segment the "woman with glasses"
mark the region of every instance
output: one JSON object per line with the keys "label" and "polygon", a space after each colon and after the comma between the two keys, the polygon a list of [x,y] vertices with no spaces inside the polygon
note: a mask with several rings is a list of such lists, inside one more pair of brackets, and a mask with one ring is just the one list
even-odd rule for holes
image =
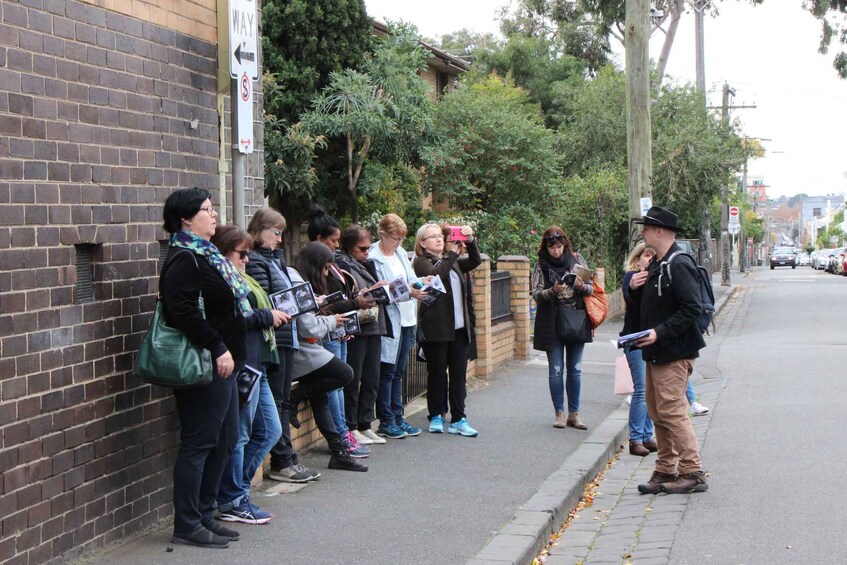
{"label": "woman with glasses", "polygon": [[[372,424],[375,418],[374,411],[379,385],[381,350],[381,336],[390,335],[391,327],[384,305],[378,305],[370,308],[359,310],[360,332],[348,341],[347,362],[353,369],[353,381],[345,387],[344,394],[347,425],[359,443],[383,444],[387,441],[372,431]],[[366,294],[375,287],[384,285],[386,281],[380,279],[377,273],[373,262],[368,259],[371,246],[371,236],[368,231],[358,225],[351,225],[342,232],[340,240],[341,251],[336,258],[339,267],[353,275],[360,294]]]}
{"label": "woman with glasses", "polygon": [[[299,460],[291,441],[290,420],[293,354],[298,345],[296,330],[296,320],[283,324],[275,329],[275,334],[279,358],[279,365],[277,370],[268,375],[269,384],[279,411],[282,428],[281,438],[271,450],[271,468],[269,478],[276,481],[302,483],[317,479],[321,474],[299,465]],[[288,274],[283,251],[280,246],[286,225],[283,215],[271,208],[263,208],[256,212],[249,222],[247,230],[254,240],[254,246],[249,255],[246,271],[261,287],[268,295],[292,287],[292,282]]]}
{"label": "woman with glasses", "polygon": [[389,213],[382,218],[378,227],[380,239],[371,246],[369,256],[376,266],[378,278],[390,281],[402,278],[411,289],[411,297],[386,305],[392,335],[382,336],[379,387],[377,399],[377,414],[380,424],[376,434],[382,437],[397,439],[421,434],[421,429],[411,425],[403,417],[403,380],[411,350],[414,346],[417,317],[415,297],[425,297],[426,293],[414,288],[413,283],[420,280],[414,274],[407,253],[402,246],[407,233],[407,225],[397,214]]}
{"label": "woman with glasses", "polygon": [[[356,282],[351,274],[338,268],[336,263],[329,263],[325,284],[327,294],[334,294],[340,292],[343,298],[321,308],[321,314],[341,314],[362,308],[374,307],[374,299],[356,293]],[[313,204],[309,211],[309,222],[305,230],[310,240],[322,243],[334,253],[338,250],[341,233],[341,227],[336,219],[331,216],[318,204]],[[370,447],[360,444],[347,427],[347,419],[344,413],[344,389],[340,388],[329,392],[329,411],[348,453],[353,457],[364,458],[371,454]],[[347,362],[347,345],[348,337],[334,338],[327,336],[323,341],[324,348],[342,361]]]}
{"label": "woman with glasses", "polygon": [[[558,306],[585,311],[584,297],[593,293],[593,284],[577,276],[577,265],[587,268],[587,264],[580,254],[574,251],[566,234],[559,226],[551,226],[543,234],[536,264],[531,279],[532,295],[538,306],[536,314],[533,345],[536,350],[546,351],[548,360],[549,388],[555,412],[554,427],[559,428],[572,427],[584,431],[588,428],[579,418],[582,357],[585,343],[591,341],[590,330],[586,332],[588,338],[583,341],[565,343],[557,333]],[[567,421],[564,416],[564,397],[567,391],[568,411]],[[563,384],[563,372],[567,373]]]}
{"label": "woman with glasses", "polygon": [[290,321],[290,317],[281,311],[274,309],[267,294],[246,272],[249,254],[253,246],[253,238],[235,224],[218,227],[211,241],[239,272],[249,288],[248,298],[254,313],[247,320],[246,347],[246,365],[259,371],[262,375],[247,403],[239,408],[239,435],[223,476],[217,498],[220,520],[250,524],[265,524],[274,516],[253,504],[249,498],[251,482],[259,466],[281,436],[282,430],[278,412],[268,383],[267,370],[279,364],[274,329]]}
{"label": "woman with glasses", "polygon": [[247,296],[249,288],[233,266],[210,241],[216,230],[217,214],[211,205],[209,192],[199,187],[175,190],[167,198],[162,213],[164,230],[171,234],[169,249],[161,273],[159,285],[165,318],[168,324],[184,333],[193,344],[209,351],[213,360],[214,375],[211,383],[203,387],[173,391],[180,425],[180,447],[174,464],[173,491],[174,519],[172,543],[208,548],[227,548],[230,541],[240,538],[238,533],[213,520],[214,505],[223,473],[238,435],[238,398],[236,380],[232,377],[245,363],[245,319],[254,315]]}
{"label": "woman with glasses", "polygon": [[[467,239],[463,241],[450,241],[446,249],[442,228],[431,222],[420,227],[416,235],[413,268],[418,277],[438,276],[447,292],[437,296],[434,301],[425,301],[420,305],[418,313],[418,337],[426,359],[427,367],[427,404],[429,415],[429,433],[444,433],[444,389],[447,388],[451,420],[447,432],[474,438],[479,434],[468,422],[465,411],[466,375],[472,329],[464,273],[468,273],[481,264],[481,258],[477,243],[470,226],[461,226],[461,232]],[[468,256],[460,257],[466,249]]]}

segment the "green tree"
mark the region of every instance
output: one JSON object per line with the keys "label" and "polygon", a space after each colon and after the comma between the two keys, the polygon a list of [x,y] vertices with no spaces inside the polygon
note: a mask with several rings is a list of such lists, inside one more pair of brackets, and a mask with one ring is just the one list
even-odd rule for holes
{"label": "green tree", "polygon": [[[826,55],[836,41],[838,50],[833,60],[834,67],[841,78],[847,78],[847,0],[804,0],[803,5],[814,17],[820,20],[822,26],[821,39],[818,52]],[[759,5],[764,0],[754,0]]]}
{"label": "green tree", "polygon": [[308,109],[311,101],[329,82],[330,73],[347,68],[359,68],[372,46],[372,23],[366,12],[363,0],[263,0],[262,5],[262,44],[264,71],[274,74],[281,88],[265,101],[266,109],[278,119],[290,125],[297,122],[301,113]]}
{"label": "green tree", "polygon": [[461,210],[494,211],[516,204],[525,204],[540,210],[558,173],[559,158],[555,145],[555,133],[543,126],[538,105],[531,102],[526,92],[516,87],[512,81],[493,74],[483,77],[472,73],[461,80],[458,88],[445,95],[435,107],[436,142],[422,153],[426,169],[425,188],[447,196],[454,208]]}
{"label": "green tree", "polygon": [[416,29],[408,24],[389,24],[389,34],[383,37],[365,63],[361,72],[351,69],[332,73],[330,83],[314,101],[312,109],[301,116],[302,124],[314,134],[343,139],[344,147],[346,188],[352,203],[352,220],[358,221],[359,181],[364,165],[372,154],[388,162],[409,162],[415,160],[420,147],[429,139],[432,129],[431,104],[426,95],[427,85],[417,74],[426,67],[427,51],[418,44]]}

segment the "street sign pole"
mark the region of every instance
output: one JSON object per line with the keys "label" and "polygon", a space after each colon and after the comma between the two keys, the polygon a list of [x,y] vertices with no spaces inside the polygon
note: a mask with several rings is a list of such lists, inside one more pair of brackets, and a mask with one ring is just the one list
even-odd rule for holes
{"label": "street sign pole", "polygon": [[233,222],[243,227],[245,215],[244,208],[244,189],[246,173],[246,155],[253,152],[254,131],[253,116],[253,80],[258,79],[258,14],[255,0],[228,0],[229,56],[230,79],[231,145],[233,196]]}

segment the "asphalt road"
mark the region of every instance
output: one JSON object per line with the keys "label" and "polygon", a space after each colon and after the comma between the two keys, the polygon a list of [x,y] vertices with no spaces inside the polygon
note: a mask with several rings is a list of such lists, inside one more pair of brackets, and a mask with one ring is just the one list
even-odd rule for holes
{"label": "asphalt road", "polygon": [[671,552],[670,564],[748,565],[793,563],[820,564],[847,563],[847,518],[845,489],[842,484],[847,466],[844,432],[847,427],[847,385],[844,364],[847,359],[847,278],[799,267],[795,269],[758,269],[746,278],[734,280],[740,287],[722,330],[710,347],[719,350],[704,374],[725,378],[726,387],[720,394],[702,452],[703,465],[711,474],[708,493],[691,496]]}

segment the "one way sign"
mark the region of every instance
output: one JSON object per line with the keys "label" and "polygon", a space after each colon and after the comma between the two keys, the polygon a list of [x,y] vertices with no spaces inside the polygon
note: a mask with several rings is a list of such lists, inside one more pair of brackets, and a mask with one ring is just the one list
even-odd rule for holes
{"label": "one way sign", "polygon": [[230,56],[230,77],[240,79],[245,73],[254,80],[258,78],[257,45],[257,8],[255,0],[229,0],[229,34]]}

